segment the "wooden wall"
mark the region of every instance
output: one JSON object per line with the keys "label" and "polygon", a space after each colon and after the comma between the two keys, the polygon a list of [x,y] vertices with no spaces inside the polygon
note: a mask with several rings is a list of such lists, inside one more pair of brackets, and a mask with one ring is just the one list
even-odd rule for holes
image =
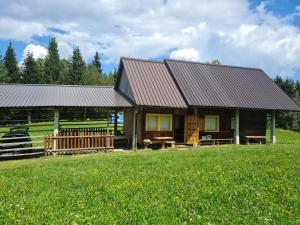
{"label": "wooden wall", "polygon": [[[224,109],[200,109],[199,111],[198,109],[199,119],[199,137],[200,139],[202,135],[212,135],[212,138],[218,139],[227,138],[233,138],[234,132],[234,131],[231,127],[231,119],[234,115],[234,113],[232,110]],[[205,115],[218,115],[219,117],[219,132],[205,132]]]}
{"label": "wooden wall", "polygon": [[142,134],[139,140],[138,141],[139,144],[142,144],[143,139],[153,139],[153,137],[160,137],[165,136],[163,137],[169,136],[167,137],[172,137],[174,136],[173,125],[172,127],[172,131],[146,131],[145,129],[146,121],[146,113],[163,114],[170,114],[174,115],[177,114],[181,114],[179,115],[185,114],[185,110],[181,109],[161,108],[144,108],[141,114],[140,123],[141,121],[141,134]]}
{"label": "wooden wall", "polygon": [[[231,121],[232,117],[235,117],[235,111],[228,109],[198,109],[198,116],[195,116],[193,110],[178,110],[158,108],[145,108],[138,113],[137,125],[138,141],[139,144],[142,144],[143,139],[152,139],[153,137],[166,136],[173,136],[173,131],[145,131],[145,125],[146,113],[158,113],[177,114],[181,114],[185,115],[185,143],[189,144],[193,144],[193,142],[201,138],[202,135],[212,135],[212,138],[234,138],[234,129],[231,128]],[[266,112],[262,111],[256,111],[253,110],[249,111],[240,111],[240,139],[242,144],[244,140],[243,137],[247,135],[264,136],[266,135]],[[205,115],[219,115],[219,132],[205,132]],[[132,134],[132,118],[133,112],[126,116],[126,110],[125,113],[125,118],[124,131],[128,134]],[[130,127],[126,127],[128,123]]]}
{"label": "wooden wall", "polygon": [[125,108],[124,111],[124,122],[123,126],[124,134],[130,137],[132,137],[133,123],[133,108]]}
{"label": "wooden wall", "polygon": [[241,142],[244,142],[244,136],[266,136],[266,129],[267,121],[266,116],[267,116],[265,111],[256,111],[252,110],[254,111],[240,111],[240,138]]}

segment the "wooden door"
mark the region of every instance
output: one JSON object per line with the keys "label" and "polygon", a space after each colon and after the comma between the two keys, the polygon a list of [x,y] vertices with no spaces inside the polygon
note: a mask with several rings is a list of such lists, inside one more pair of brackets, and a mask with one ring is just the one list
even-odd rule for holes
{"label": "wooden door", "polygon": [[197,115],[187,115],[186,118],[186,144],[190,144],[197,145],[199,138],[199,119]]}

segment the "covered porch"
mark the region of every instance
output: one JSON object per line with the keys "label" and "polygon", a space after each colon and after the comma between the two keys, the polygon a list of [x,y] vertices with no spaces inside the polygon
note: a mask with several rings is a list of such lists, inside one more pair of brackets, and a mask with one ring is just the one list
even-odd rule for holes
{"label": "covered porch", "polygon": [[212,144],[262,144],[267,142],[266,132],[268,121],[269,120],[271,134],[270,141],[271,145],[276,143],[275,128],[275,112],[263,110],[247,110],[212,108],[200,108],[178,109],[146,107],[141,108],[131,109],[132,121],[136,120],[136,123],[132,123],[134,127],[130,128],[130,124],[126,126],[133,131],[132,135],[136,137],[136,141],[132,143],[132,148],[143,147],[149,143],[163,142],[160,139],[171,140],[178,144],[192,145],[193,146]]}

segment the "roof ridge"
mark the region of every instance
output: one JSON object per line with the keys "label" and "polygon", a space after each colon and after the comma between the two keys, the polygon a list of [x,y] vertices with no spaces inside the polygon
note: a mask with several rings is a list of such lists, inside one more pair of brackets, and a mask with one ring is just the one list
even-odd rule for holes
{"label": "roof ridge", "polygon": [[253,67],[249,67],[237,66],[232,65],[216,64],[209,63],[194,61],[185,60],[175,59],[164,59],[164,61],[174,61],[188,63],[198,64],[205,65],[214,66],[223,67],[236,68],[247,69],[263,71],[262,69]]}
{"label": "roof ridge", "polygon": [[121,60],[128,60],[139,61],[148,62],[157,63],[164,64],[164,62],[162,61],[151,59],[136,58],[132,57],[120,57]]}
{"label": "roof ridge", "polygon": [[108,86],[92,85],[74,85],[58,84],[29,84],[13,83],[1,83],[0,81],[0,86],[8,85],[11,86],[40,86],[57,87],[78,87],[95,88],[114,88],[114,86]]}

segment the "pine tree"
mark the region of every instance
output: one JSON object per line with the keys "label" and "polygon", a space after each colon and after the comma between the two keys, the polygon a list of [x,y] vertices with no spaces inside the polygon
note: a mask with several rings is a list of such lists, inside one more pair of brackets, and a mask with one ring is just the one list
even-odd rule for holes
{"label": "pine tree", "polygon": [[6,52],[4,59],[4,63],[6,70],[7,74],[8,82],[13,83],[18,83],[22,80],[21,79],[20,73],[15,53],[11,42],[10,41],[7,49]]}
{"label": "pine tree", "polygon": [[82,79],[85,72],[85,64],[82,57],[79,47],[75,47],[73,51],[73,55],[71,61],[71,66],[69,78],[69,84],[73,84],[76,85],[81,84]]}
{"label": "pine tree", "polygon": [[23,77],[22,82],[26,84],[37,84],[41,82],[41,77],[40,72],[38,68],[38,66],[33,56],[33,53],[28,51],[23,63],[23,67],[22,76]]}
{"label": "pine tree", "polygon": [[100,75],[102,75],[102,70],[101,66],[100,57],[98,51],[96,51],[93,62],[92,63],[97,69]]}
{"label": "pine tree", "polygon": [[5,67],[1,52],[0,53],[0,83],[4,83],[8,81]]}
{"label": "pine tree", "polygon": [[45,59],[45,75],[44,79],[46,83],[59,83],[60,75],[60,61],[59,57],[58,46],[55,37],[52,37],[49,44],[48,49],[48,53]]}

